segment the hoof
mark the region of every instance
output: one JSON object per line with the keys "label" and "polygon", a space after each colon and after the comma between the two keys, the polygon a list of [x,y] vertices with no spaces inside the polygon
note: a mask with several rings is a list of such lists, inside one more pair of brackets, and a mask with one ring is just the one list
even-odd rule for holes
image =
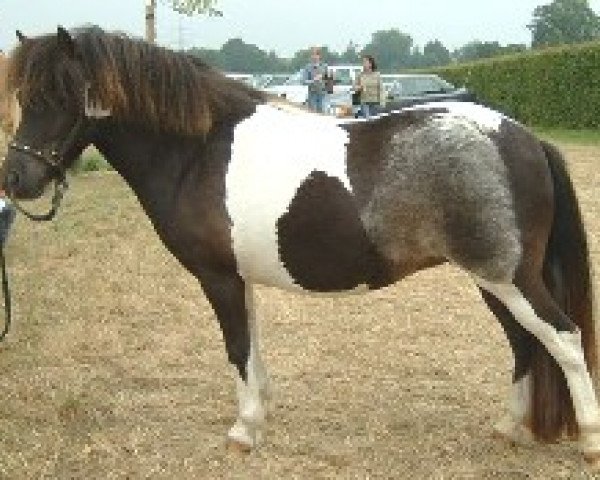
{"label": "hoof", "polygon": [[257,428],[250,426],[239,420],[235,424],[229,431],[227,437],[227,446],[229,450],[245,453],[248,453],[257,447],[261,440],[261,432]]}
{"label": "hoof", "polygon": [[591,426],[580,426],[580,448],[583,454],[584,459],[588,466],[588,468],[594,471],[600,471],[600,426],[596,425]]}
{"label": "hoof", "polygon": [[600,450],[595,452],[587,452],[583,454],[584,459],[588,470],[592,472],[600,472]]}
{"label": "hoof", "polygon": [[226,445],[227,451],[236,454],[248,455],[253,449],[253,446],[235,439],[229,438],[228,437]]}
{"label": "hoof", "polygon": [[512,446],[525,445],[531,444],[534,440],[533,434],[524,423],[517,423],[511,418],[507,416],[499,422],[493,427],[493,432],[492,436],[495,438],[508,443]]}

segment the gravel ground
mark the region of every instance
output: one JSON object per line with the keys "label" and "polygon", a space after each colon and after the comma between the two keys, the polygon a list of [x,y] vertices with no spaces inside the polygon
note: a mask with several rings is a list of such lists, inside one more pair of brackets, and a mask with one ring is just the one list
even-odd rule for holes
{"label": "gravel ground", "polygon": [[[34,225],[19,218],[8,251],[15,307],[15,324],[6,342],[0,346],[0,479],[48,478],[227,478],[252,479],[315,478],[514,479],[588,478],[574,443],[513,448],[492,438],[492,424],[504,411],[510,383],[511,356],[498,324],[485,307],[467,276],[448,265],[421,273],[387,289],[364,296],[335,299],[305,297],[268,289],[259,289],[257,305],[263,328],[263,350],[274,388],[263,448],[245,456],[226,452],[224,436],[236,413],[233,383],[216,320],[198,286],[161,245],[133,197],[117,175],[107,173],[76,177],[59,219],[49,225]],[[598,265],[600,236],[598,148],[565,146],[588,225],[594,264]]]}

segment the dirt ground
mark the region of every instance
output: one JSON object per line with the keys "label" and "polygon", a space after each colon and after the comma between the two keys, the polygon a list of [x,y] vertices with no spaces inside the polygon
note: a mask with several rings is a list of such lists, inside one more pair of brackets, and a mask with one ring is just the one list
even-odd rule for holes
{"label": "dirt ground", "polygon": [[[364,296],[335,299],[306,297],[259,288],[257,306],[263,329],[263,352],[270,369],[274,392],[263,447],[247,456],[226,452],[223,439],[236,413],[233,383],[216,320],[198,286],[161,245],[134,198],[116,174],[106,173],[76,177],[58,219],[50,225],[34,225],[19,217],[8,250],[16,321],[0,352],[0,478],[112,479],[116,478],[281,479],[302,478],[525,479],[588,478],[574,443],[512,448],[492,438],[492,425],[504,411],[509,389],[512,359],[499,327],[464,274],[447,266],[421,273],[390,288]],[[588,226],[594,265],[600,264],[600,168],[600,148],[565,146]]]}

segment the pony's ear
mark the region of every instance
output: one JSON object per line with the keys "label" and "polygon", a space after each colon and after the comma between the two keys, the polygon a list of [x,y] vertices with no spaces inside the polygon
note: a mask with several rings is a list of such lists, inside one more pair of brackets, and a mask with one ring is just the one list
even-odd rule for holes
{"label": "pony's ear", "polygon": [[27,38],[20,30],[16,30],[16,36],[19,41],[19,42],[24,43],[27,39]]}
{"label": "pony's ear", "polygon": [[75,56],[75,43],[70,33],[62,26],[58,26],[57,32],[57,36],[59,45],[68,56],[72,58]]}

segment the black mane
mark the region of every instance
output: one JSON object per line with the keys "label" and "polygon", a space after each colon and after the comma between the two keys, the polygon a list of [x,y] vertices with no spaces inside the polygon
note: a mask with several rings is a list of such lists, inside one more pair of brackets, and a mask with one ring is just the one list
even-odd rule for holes
{"label": "black mane", "polygon": [[42,102],[67,108],[75,106],[81,107],[86,83],[90,84],[93,97],[110,110],[115,119],[148,127],[158,131],[189,135],[206,135],[213,125],[243,116],[251,111],[256,104],[265,100],[262,93],[241,83],[228,78],[192,55],[159,47],[139,39],[131,38],[121,33],[108,33],[97,27],[85,27],[73,31],[74,54],[70,56],[62,46],[56,34],[26,40],[17,47],[12,56],[8,74],[8,88],[19,91],[21,105]]}

